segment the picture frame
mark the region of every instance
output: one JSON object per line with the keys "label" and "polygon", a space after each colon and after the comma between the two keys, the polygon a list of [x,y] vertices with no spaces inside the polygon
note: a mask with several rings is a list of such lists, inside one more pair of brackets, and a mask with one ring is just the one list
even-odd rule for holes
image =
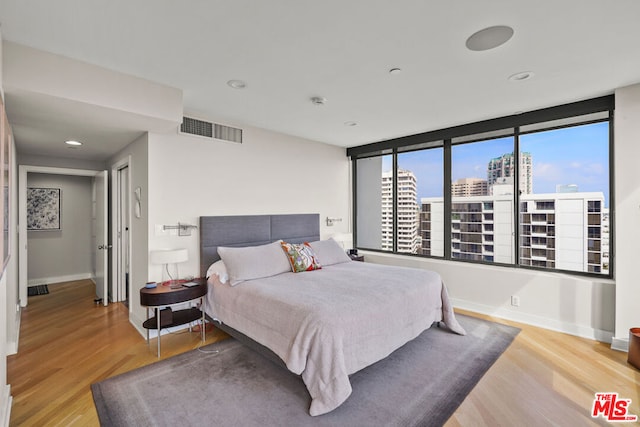
{"label": "picture frame", "polygon": [[27,188],[27,231],[61,231],[61,188]]}

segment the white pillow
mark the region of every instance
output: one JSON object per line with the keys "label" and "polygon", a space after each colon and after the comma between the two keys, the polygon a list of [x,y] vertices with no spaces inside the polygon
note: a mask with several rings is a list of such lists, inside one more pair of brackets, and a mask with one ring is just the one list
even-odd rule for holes
{"label": "white pillow", "polygon": [[347,262],[351,261],[351,260],[339,243],[330,238],[326,240],[311,242],[309,244],[313,250],[319,263],[323,266]]}
{"label": "white pillow", "polygon": [[279,241],[264,245],[238,248],[226,247],[219,247],[218,252],[227,269],[231,286],[235,286],[243,281],[273,276],[279,274],[292,271],[286,255],[282,249]]}
{"label": "white pillow", "polygon": [[206,274],[206,278],[213,276],[211,275],[216,275],[221,283],[226,283],[228,279],[228,275],[226,267],[222,260],[218,260],[209,267]]}

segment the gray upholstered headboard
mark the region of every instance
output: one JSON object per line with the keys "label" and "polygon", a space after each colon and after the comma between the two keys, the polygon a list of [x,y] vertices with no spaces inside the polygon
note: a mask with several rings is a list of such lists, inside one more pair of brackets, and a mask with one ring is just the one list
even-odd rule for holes
{"label": "gray upholstered headboard", "polygon": [[319,214],[281,214],[276,215],[224,216],[206,216],[200,217],[200,273],[203,278],[209,266],[214,262],[220,259],[217,252],[219,246],[241,247],[265,244],[281,239],[293,243],[301,243],[305,241],[315,241],[320,239],[319,222]]}

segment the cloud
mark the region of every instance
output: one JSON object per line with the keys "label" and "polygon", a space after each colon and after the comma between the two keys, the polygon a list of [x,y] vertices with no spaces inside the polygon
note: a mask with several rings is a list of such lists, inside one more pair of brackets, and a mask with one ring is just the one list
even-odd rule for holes
{"label": "cloud", "polygon": [[560,179],[562,175],[562,169],[557,165],[553,163],[534,163],[533,170],[533,178],[535,183],[536,179],[548,180],[553,181]]}
{"label": "cloud", "polygon": [[574,162],[570,162],[568,166],[573,169],[582,169],[583,167],[582,163],[581,163],[577,161],[572,161]]}

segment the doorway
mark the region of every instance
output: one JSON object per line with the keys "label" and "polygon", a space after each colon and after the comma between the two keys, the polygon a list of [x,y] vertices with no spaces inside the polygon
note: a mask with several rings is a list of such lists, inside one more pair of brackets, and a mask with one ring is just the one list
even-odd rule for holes
{"label": "doorway", "polygon": [[129,189],[129,166],[127,164],[116,169],[116,175],[114,180],[115,194],[115,233],[114,233],[116,249],[114,252],[116,266],[115,267],[114,279],[117,296],[114,300],[123,302],[128,308],[130,285],[129,286],[130,270],[130,218],[129,214],[130,210]]}
{"label": "doorway", "polygon": [[111,239],[113,243],[112,260],[111,260],[113,283],[112,301],[125,303],[131,313],[132,307],[129,303],[130,293],[131,238],[131,224],[133,207],[136,203],[132,202],[131,173],[131,158],[128,156],[114,164],[111,170],[111,180],[112,184],[111,191],[111,212],[112,220]]}
{"label": "doorway", "polygon": [[27,179],[28,173],[40,173],[56,175],[83,176],[92,177],[91,206],[91,250],[93,261],[93,279],[96,285],[96,299],[106,305],[108,304],[108,289],[109,281],[107,265],[109,244],[107,240],[108,234],[107,195],[107,171],[97,171],[74,169],[21,165],[17,168],[19,173],[18,186],[18,207],[19,227],[18,240],[19,254],[18,275],[20,305],[26,308],[28,299],[28,257],[27,234]]}

